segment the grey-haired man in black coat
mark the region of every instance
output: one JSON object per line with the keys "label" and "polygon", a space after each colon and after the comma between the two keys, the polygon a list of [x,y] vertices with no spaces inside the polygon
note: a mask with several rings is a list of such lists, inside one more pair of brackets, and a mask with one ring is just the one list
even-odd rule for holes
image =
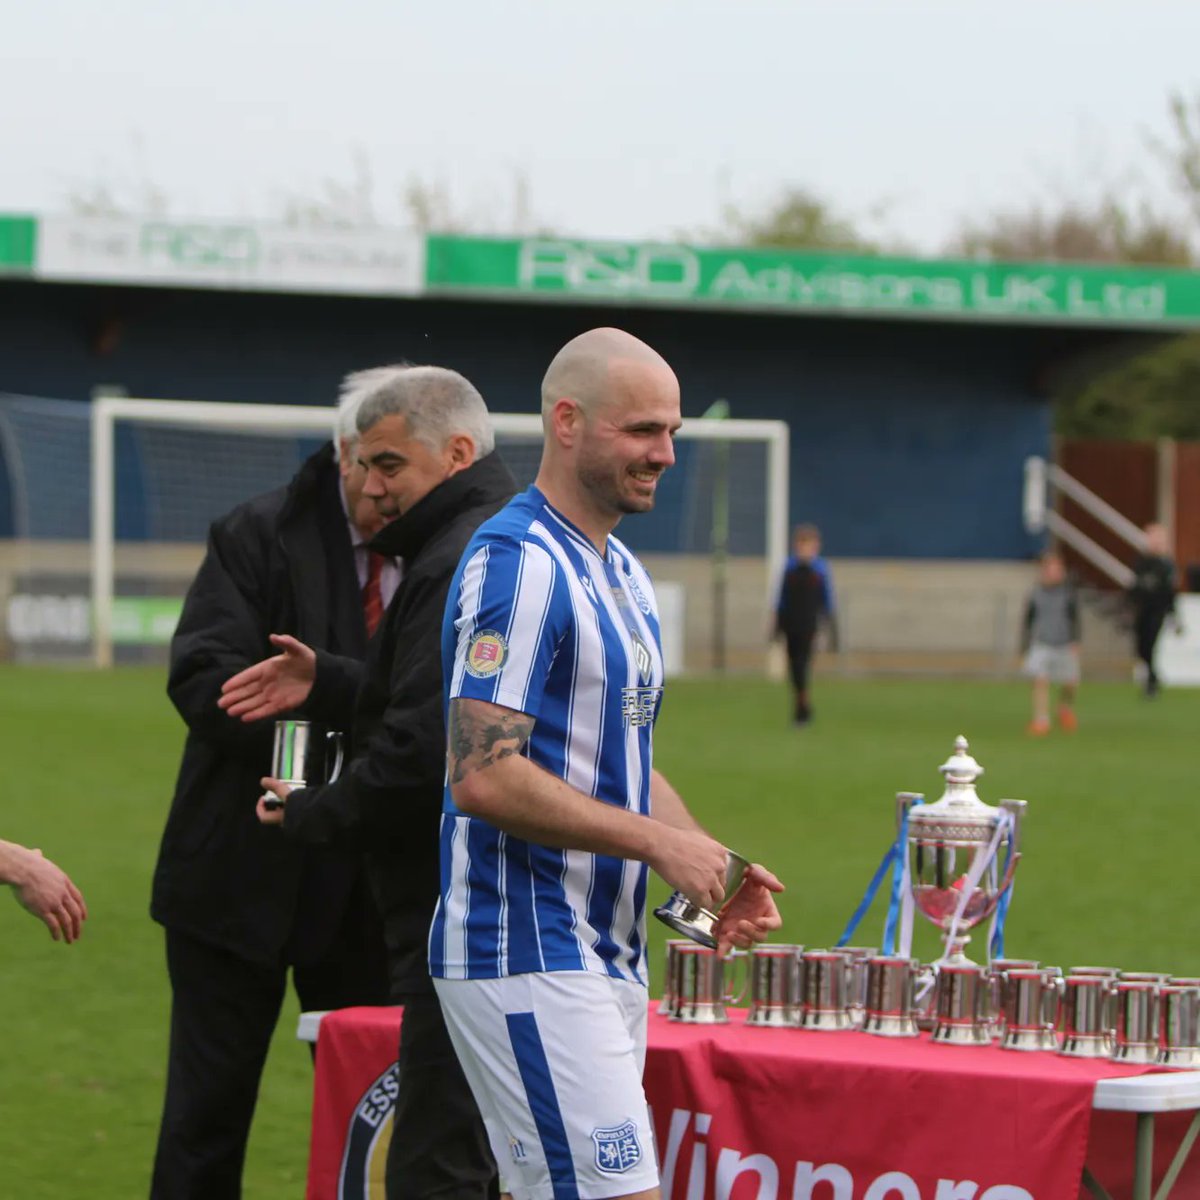
{"label": "grey-haired man in black coat", "polygon": [[[166,1092],[151,1189],[152,1200],[236,1200],[260,1078],[290,972],[303,1009],[322,1009],[387,1002],[385,948],[360,855],[346,849],[305,846],[273,836],[255,820],[254,805],[271,760],[272,725],[248,726],[223,714],[216,701],[228,676],[270,654],[269,634],[282,631],[345,657],[346,671],[365,655],[368,635],[362,590],[369,568],[366,542],[384,523],[377,506],[361,495],[366,475],[357,465],[355,417],[364,387],[396,370],[382,368],[347,377],[339,410],[337,447],[322,446],[286,486],[247,501],[213,523],[203,561],[188,593],[172,644],[168,694],[188,727],[182,762],[154,876],[151,915],[165,927],[172,1003]],[[381,591],[394,590],[400,569],[394,560],[378,573]],[[348,730],[349,711],[333,727]]]}
{"label": "grey-haired man in black coat", "polygon": [[275,778],[262,781],[285,805],[260,800],[259,817],[265,823],[282,825],[283,839],[309,845],[362,846],[386,931],[393,1002],[403,1004],[397,1093],[386,1175],[387,1200],[482,1200],[496,1189],[496,1169],[481,1118],[453,1051],[428,974],[426,939],[439,890],[438,847],[446,742],[442,694],[441,629],[449,588],[460,558],[475,529],[510,499],[516,486],[497,453],[483,398],[463,376],[439,367],[416,367],[368,394],[358,412],[359,458],[368,475],[364,489],[388,520],[371,547],[402,559],[405,574],[371,646],[358,690],[348,687],[355,672],[327,652],[315,651],[294,638],[275,639],[282,653],[230,679],[221,703],[229,713],[254,722],[299,707],[319,719],[354,707],[354,751],[349,768],[336,783],[291,791]]}

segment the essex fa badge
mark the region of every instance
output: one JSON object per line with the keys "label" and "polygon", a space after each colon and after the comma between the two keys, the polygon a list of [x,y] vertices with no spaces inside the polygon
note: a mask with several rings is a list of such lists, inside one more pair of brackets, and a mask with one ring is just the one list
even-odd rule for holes
{"label": "essex fa badge", "polygon": [[637,1134],[637,1124],[630,1119],[616,1127],[593,1129],[591,1136],[595,1146],[595,1163],[600,1170],[607,1173],[622,1173],[631,1169],[642,1160],[642,1150]]}
{"label": "essex fa badge", "polygon": [[465,669],[467,673],[477,678],[488,678],[500,670],[507,659],[508,647],[506,640],[498,631],[486,630],[476,633],[472,638],[467,649]]}
{"label": "essex fa badge", "polygon": [[399,1081],[398,1064],[394,1063],[367,1087],[352,1114],[346,1136],[335,1196],[337,1200],[362,1200],[383,1195],[386,1159],[391,1139]]}

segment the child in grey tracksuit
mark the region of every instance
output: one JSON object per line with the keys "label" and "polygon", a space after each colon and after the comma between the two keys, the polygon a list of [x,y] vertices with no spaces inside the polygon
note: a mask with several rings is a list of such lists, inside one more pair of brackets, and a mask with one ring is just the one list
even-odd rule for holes
{"label": "child in grey tracksuit", "polygon": [[1075,591],[1067,580],[1063,560],[1057,552],[1047,551],[1040,558],[1038,581],[1027,599],[1022,629],[1022,648],[1025,654],[1024,671],[1032,680],[1032,718],[1027,730],[1034,736],[1043,736],[1050,731],[1050,684],[1057,683],[1059,691],[1057,715],[1060,728],[1068,733],[1078,728],[1074,706],[1080,677],[1079,660],[1080,625]]}

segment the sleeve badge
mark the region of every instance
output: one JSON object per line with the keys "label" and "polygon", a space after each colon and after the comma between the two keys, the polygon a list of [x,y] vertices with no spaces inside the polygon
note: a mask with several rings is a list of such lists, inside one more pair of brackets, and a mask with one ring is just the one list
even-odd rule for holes
{"label": "sleeve badge", "polygon": [[477,678],[488,678],[501,670],[508,656],[508,647],[506,639],[498,631],[486,630],[477,633],[473,636],[467,648],[465,667],[467,673]]}

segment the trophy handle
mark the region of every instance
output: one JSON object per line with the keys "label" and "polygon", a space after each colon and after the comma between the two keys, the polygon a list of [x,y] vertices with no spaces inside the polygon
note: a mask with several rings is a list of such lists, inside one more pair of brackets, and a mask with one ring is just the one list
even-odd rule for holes
{"label": "trophy handle", "polygon": [[1023,819],[1027,806],[1027,801],[1012,799],[1003,799],[999,801],[999,806],[1009,812],[1013,819],[1013,828],[1012,839],[1014,858],[1020,851],[1020,844]]}
{"label": "trophy handle", "polygon": [[337,780],[340,775],[344,760],[344,736],[339,732],[331,731],[326,734],[327,750],[331,743],[334,748],[334,762],[332,770],[328,774],[327,782],[331,783]]}
{"label": "trophy handle", "polygon": [[999,802],[999,806],[1009,812],[1013,818],[1012,835],[1012,851],[1004,877],[998,890],[998,895],[1004,893],[1011,885],[1017,864],[1021,856],[1020,844],[1023,817],[1027,806],[1027,801],[1013,799],[1004,799]]}
{"label": "trophy handle", "polygon": [[902,827],[904,818],[913,805],[923,801],[923,794],[919,793],[898,792],[896,796],[896,827],[898,832]]}

